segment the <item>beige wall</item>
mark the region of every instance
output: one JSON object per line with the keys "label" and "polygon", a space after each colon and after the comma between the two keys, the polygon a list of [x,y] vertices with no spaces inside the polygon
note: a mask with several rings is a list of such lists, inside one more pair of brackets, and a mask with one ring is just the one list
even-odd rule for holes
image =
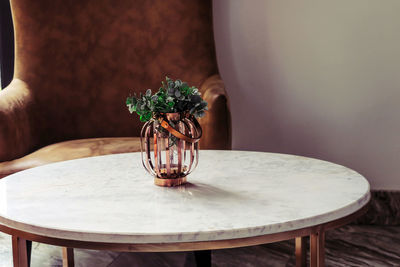
{"label": "beige wall", "polygon": [[363,0],[308,1],[260,0],[214,0],[214,19],[215,35],[220,72],[227,86],[231,101],[233,124],[233,143],[235,149],[268,151],[298,154],[329,160],[352,168],[366,176],[373,189],[400,189],[400,0],[371,1]]}

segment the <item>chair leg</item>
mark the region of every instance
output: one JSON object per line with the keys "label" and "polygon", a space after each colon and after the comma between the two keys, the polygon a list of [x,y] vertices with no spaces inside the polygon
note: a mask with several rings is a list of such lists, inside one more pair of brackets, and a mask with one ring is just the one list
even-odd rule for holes
{"label": "chair leg", "polygon": [[13,263],[14,267],[29,267],[28,262],[27,245],[27,241],[24,239],[17,236],[12,236],[12,241],[13,259]]}
{"label": "chair leg", "polygon": [[203,251],[194,251],[194,253],[196,264],[197,267],[211,267],[211,250],[205,250]]}
{"label": "chair leg", "polygon": [[26,247],[27,255],[28,267],[32,266],[31,265],[31,261],[32,247],[32,241],[28,240],[26,240]]}
{"label": "chair leg", "polygon": [[63,267],[74,267],[74,255],[73,248],[62,247],[63,253]]}

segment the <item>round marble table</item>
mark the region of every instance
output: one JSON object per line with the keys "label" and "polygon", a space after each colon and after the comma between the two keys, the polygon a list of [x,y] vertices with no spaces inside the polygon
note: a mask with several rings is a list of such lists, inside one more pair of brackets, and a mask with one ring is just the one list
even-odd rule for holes
{"label": "round marble table", "polygon": [[[247,246],[295,238],[297,262],[300,266],[305,264],[305,248],[304,237],[310,236],[311,266],[324,266],[324,231],[347,223],[361,214],[370,198],[368,182],[358,173],[345,167],[324,161],[298,156],[258,152],[230,151],[205,151],[200,151],[199,167],[188,177],[188,183],[179,187],[169,188],[154,186],[152,177],[144,171],[140,158],[140,153],[119,154],[73,160],[46,165],[17,173],[0,180],[0,230],[13,235],[14,260],[24,265],[23,240],[30,240],[68,247],[130,251],[192,251]],[[69,250],[65,250],[68,259]]]}

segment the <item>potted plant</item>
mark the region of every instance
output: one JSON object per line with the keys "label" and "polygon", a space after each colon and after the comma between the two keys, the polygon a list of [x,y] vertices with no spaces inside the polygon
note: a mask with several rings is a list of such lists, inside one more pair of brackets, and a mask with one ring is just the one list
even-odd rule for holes
{"label": "potted plant", "polygon": [[126,103],[130,112],[136,113],[140,116],[140,120],[145,123],[141,131],[141,143],[142,159],[143,165],[148,172],[153,175],[155,184],[161,186],[174,186],[186,183],[186,176],[196,168],[198,161],[198,143],[202,134],[202,129],[196,118],[204,116],[207,109],[207,102],[203,100],[199,91],[197,88],[179,80],[173,80],[167,77],[158,91],[154,95],[149,88],[145,93],[138,96],[134,95],[127,98]]}

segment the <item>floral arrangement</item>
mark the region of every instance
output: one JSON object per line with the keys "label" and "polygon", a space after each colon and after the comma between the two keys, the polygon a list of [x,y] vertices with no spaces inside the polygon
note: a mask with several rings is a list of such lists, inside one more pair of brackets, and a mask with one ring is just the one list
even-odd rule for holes
{"label": "floral arrangement", "polygon": [[158,92],[153,95],[151,89],[148,89],[143,95],[141,92],[137,98],[136,94],[127,98],[126,103],[130,113],[136,112],[140,116],[140,120],[143,122],[149,121],[153,116],[153,114],[166,113],[176,113],[187,112],[197,118],[205,116],[205,110],[207,110],[207,102],[202,99],[201,94],[197,88],[193,86],[190,87],[187,83],[178,79],[174,81],[166,76],[166,80],[162,82],[162,86],[160,87]]}

